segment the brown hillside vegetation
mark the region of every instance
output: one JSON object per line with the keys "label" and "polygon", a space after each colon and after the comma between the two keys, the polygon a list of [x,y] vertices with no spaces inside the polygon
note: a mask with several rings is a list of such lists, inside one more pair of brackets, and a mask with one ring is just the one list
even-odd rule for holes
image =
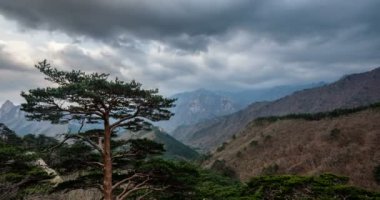
{"label": "brown hillside vegetation", "polygon": [[348,176],[351,184],[371,189],[379,190],[380,186],[375,181],[373,173],[375,166],[380,165],[380,108],[373,108],[347,115],[334,118],[326,118],[318,120],[292,119],[283,119],[272,122],[263,120],[252,122],[235,137],[220,147],[205,164],[210,167],[216,160],[225,162],[226,167],[235,171],[237,177],[245,182],[251,177],[263,174],[288,174],[313,175],[328,172],[341,175]]}
{"label": "brown hillside vegetation", "polygon": [[257,118],[274,115],[278,116],[296,113],[313,113],[330,111],[339,108],[350,108],[367,105],[380,101],[380,67],[371,71],[363,73],[349,75],[333,83],[321,87],[303,90],[277,100],[272,102],[255,103],[244,109],[236,113],[216,119],[206,121],[193,125],[180,127],[173,132],[173,136],[177,139],[186,144],[193,147],[198,148],[206,152],[214,149],[233,135],[241,131],[248,123]]}

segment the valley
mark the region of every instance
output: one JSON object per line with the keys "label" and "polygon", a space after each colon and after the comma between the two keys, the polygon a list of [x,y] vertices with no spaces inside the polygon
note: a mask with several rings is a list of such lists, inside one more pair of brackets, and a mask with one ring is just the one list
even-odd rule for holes
{"label": "valley", "polygon": [[[157,123],[149,129],[134,131],[119,129],[115,132],[113,144],[126,144],[138,146],[126,146],[120,149],[116,148],[116,152],[123,150],[131,151],[135,148],[142,148],[143,156],[133,159],[142,159],[142,166],[154,170],[165,168],[170,178],[164,181],[173,181],[177,184],[191,185],[186,187],[196,195],[190,198],[208,197],[212,199],[228,196],[242,198],[260,199],[259,196],[268,194],[298,198],[303,195],[320,198],[335,196],[356,195],[363,197],[377,196],[380,188],[375,172],[380,166],[380,137],[380,107],[378,103],[380,99],[380,68],[368,72],[350,75],[330,84],[322,84],[290,93],[283,97],[279,94],[279,99],[270,101],[271,92],[277,89],[267,90],[267,101],[255,102],[245,107],[231,96],[224,96],[219,93],[203,90],[178,95],[177,119]],[[93,184],[100,178],[86,180],[92,176],[101,176],[97,172],[93,175],[87,163],[97,163],[94,152],[81,142],[81,137],[86,136],[91,140],[102,141],[101,136],[92,135],[91,131],[99,131],[103,125],[98,123],[84,124],[74,121],[64,125],[59,125],[44,121],[28,121],[25,112],[8,100],[0,109],[0,135],[2,139],[0,147],[14,151],[34,151],[49,170],[57,170],[54,174],[61,181],[55,185],[43,184],[44,190],[54,192],[50,194],[34,191],[30,197],[40,199],[53,198],[60,199],[65,198],[80,199],[82,195],[94,200],[99,193]],[[47,155],[46,149],[58,145],[61,133],[71,134],[80,141],[69,142]],[[281,180],[282,185],[293,183],[299,184],[298,190],[290,186],[291,193],[278,193],[275,184],[275,180]],[[20,191],[36,190],[29,180],[21,180],[27,182],[13,191],[14,197],[18,197]],[[180,194],[170,191],[155,194],[168,199],[178,195],[184,198],[184,189],[180,189]],[[74,187],[68,193],[60,191],[72,183],[80,187],[87,185],[84,191]],[[10,171],[5,164],[4,168],[7,172],[4,179],[14,173],[18,176],[25,176],[22,171]],[[172,133],[166,133],[160,125],[167,128],[178,126]],[[206,192],[211,188],[218,190],[226,190],[225,193],[217,192]],[[319,185],[321,181],[328,181],[329,185]],[[321,187],[327,196],[320,196]],[[348,188],[343,193],[336,188]],[[304,193],[304,188],[310,188],[311,192]],[[32,165],[30,170],[41,170]],[[82,150],[76,152],[77,147]],[[86,183],[81,180],[91,181]],[[264,193],[261,188],[266,188]]]}

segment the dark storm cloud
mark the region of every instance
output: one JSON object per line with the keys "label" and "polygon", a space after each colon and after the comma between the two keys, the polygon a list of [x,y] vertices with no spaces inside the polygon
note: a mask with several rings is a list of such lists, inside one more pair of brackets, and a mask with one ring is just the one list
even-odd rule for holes
{"label": "dark storm cloud", "polygon": [[364,33],[375,37],[379,33],[380,25],[380,2],[376,0],[349,1],[341,0],[329,1],[325,0],[317,1],[260,0],[212,1],[202,1],[198,0],[190,1],[162,0],[162,1],[128,0],[123,1],[117,0],[104,1],[100,0],[84,0],[80,1],[74,0],[36,0],[32,1],[26,0],[1,0],[0,5],[1,13],[10,18],[16,20],[26,27],[31,28],[63,31],[69,34],[90,36],[99,39],[112,40],[125,33],[131,34],[137,37],[151,38],[166,41],[179,48],[205,50],[207,42],[207,36],[211,36],[221,34],[231,29],[240,28],[250,30],[258,34],[266,34],[280,41],[285,41],[292,38],[307,37],[334,37],[340,31],[351,27],[360,26],[364,28]]}
{"label": "dark storm cloud", "polygon": [[[199,35],[211,35],[224,31],[244,16],[237,13],[247,9],[248,0],[239,0],[232,3],[225,0],[220,1],[220,3],[204,1],[179,1],[165,0],[158,2],[134,0],[125,1],[115,0],[108,1],[98,0],[85,0],[81,1],[73,0],[37,0],[33,1],[25,0],[1,0],[0,5],[1,13],[10,18],[16,20],[24,26],[30,28],[38,29],[57,30],[63,31],[69,34],[90,36],[98,39],[111,40],[117,38],[122,34],[126,32],[135,36],[169,41],[173,39],[173,44],[186,48],[198,48],[193,45],[184,44],[177,40],[179,35],[186,35],[191,40],[193,36],[195,42],[200,41]],[[204,48],[204,43],[198,42],[201,49]]]}
{"label": "dark storm cloud", "polygon": [[[89,38],[111,45],[115,54],[106,51],[93,55],[80,48],[80,44],[69,45],[53,55],[64,64],[70,66],[79,66],[84,70],[106,71],[116,75],[123,69],[125,74],[154,84],[159,83],[168,88],[178,87],[178,90],[197,87],[224,88],[230,84],[241,85],[271,85],[310,81],[330,80],[347,73],[364,71],[380,65],[380,11],[380,0],[370,0],[351,1],[343,0],[216,0],[193,0],[189,1],[171,0],[150,1],[146,0],[17,0],[0,0],[0,14],[11,20],[16,21],[21,29],[31,29],[63,32],[79,42],[82,37]],[[160,50],[152,52],[155,47]]]}
{"label": "dark storm cloud", "polygon": [[247,26],[259,33],[264,33],[276,38],[280,41],[294,38],[311,37],[323,37],[334,38],[342,31],[353,28],[362,27],[367,35],[376,36],[380,31],[380,15],[378,11],[380,7],[380,2],[376,0],[350,1],[340,0],[332,0],[308,1],[298,0],[294,1],[284,0],[270,0],[268,1],[262,1],[250,15],[250,22]]}

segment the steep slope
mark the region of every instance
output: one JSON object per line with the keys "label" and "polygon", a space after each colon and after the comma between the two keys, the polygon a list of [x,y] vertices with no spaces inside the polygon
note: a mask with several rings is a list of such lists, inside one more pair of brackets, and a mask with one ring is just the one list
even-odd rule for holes
{"label": "steep slope", "polygon": [[177,158],[189,160],[195,159],[199,157],[199,154],[194,150],[175,139],[171,136],[163,131],[157,128],[154,128],[150,131],[128,132],[129,133],[121,134],[121,138],[124,139],[146,138],[154,141],[158,143],[164,144],[164,147],[166,151],[165,156],[169,158]]}
{"label": "steep slope", "polygon": [[183,126],[174,131],[173,135],[178,139],[184,143],[204,151],[212,150],[245,127],[249,122],[258,117],[277,115],[284,115],[294,113],[312,113],[332,110],[336,108],[346,108],[371,104],[380,101],[380,68],[368,72],[350,75],[345,77],[334,83],[316,88],[308,89],[303,90],[269,103],[254,104],[243,110],[233,114],[210,121],[206,121],[201,123],[190,126]]}
{"label": "steep slope", "polygon": [[176,114],[168,121],[163,121],[156,124],[169,132],[173,131],[177,126],[182,125],[187,125],[196,123],[203,120],[211,119],[216,117],[225,115],[233,113],[242,108],[237,102],[232,101],[229,97],[217,94],[211,91],[202,89],[194,91],[177,94],[171,97],[177,99],[176,105],[171,111]]}
{"label": "steep slope", "polygon": [[236,130],[235,123],[229,123],[232,122],[241,122],[250,121],[251,117],[247,111],[254,112],[259,111],[270,102],[258,102],[251,105],[246,109],[237,112],[231,115],[223,117],[216,118],[202,122],[193,125],[185,126],[181,126],[176,129],[173,133],[173,137],[187,144],[194,147],[199,148],[199,150],[209,149],[208,147],[203,145],[204,144],[197,139],[205,139],[204,143],[214,146],[227,139],[232,136],[227,134],[228,135],[220,134],[217,130],[221,130],[225,129],[225,131]]}
{"label": "steep slope", "polygon": [[229,168],[233,170],[240,179],[246,180],[253,176],[270,173],[279,174],[288,174],[311,175],[329,172],[346,176],[349,176],[352,184],[373,189],[380,189],[380,185],[376,184],[373,173],[375,167],[380,165],[380,109],[378,104],[377,108],[373,108],[358,112],[339,116],[335,115],[319,118],[310,118],[292,117],[276,120],[268,120],[253,121],[235,137],[218,149],[205,164],[210,166],[217,160],[221,161]]}

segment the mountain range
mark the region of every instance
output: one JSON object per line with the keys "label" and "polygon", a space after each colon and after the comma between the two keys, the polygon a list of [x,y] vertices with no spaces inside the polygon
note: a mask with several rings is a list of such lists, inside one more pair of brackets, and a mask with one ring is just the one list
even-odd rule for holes
{"label": "mountain range", "polygon": [[[74,122],[72,123],[61,125],[56,124],[52,124],[46,121],[30,121],[26,119],[24,112],[20,110],[20,106],[16,105],[9,101],[7,101],[0,107],[0,132],[6,133],[11,132],[15,132],[19,136],[23,136],[27,134],[34,134],[36,135],[43,134],[47,136],[55,136],[59,134],[71,132],[77,132],[79,124]],[[155,128],[151,131],[141,132],[125,134],[119,134],[125,137],[124,135],[132,135],[133,138],[148,138],[160,143],[164,144],[165,151],[165,156],[172,158],[190,159],[194,159],[198,157],[198,153],[158,128]],[[83,130],[93,128],[99,128],[99,125],[92,125],[88,126],[84,126]]]}
{"label": "mountain range", "polygon": [[215,163],[223,163],[224,167],[234,172],[236,177],[246,182],[249,178],[261,175],[276,174],[316,175],[327,172],[350,177],[350,184],[376,190],[380,189],[380,185],[376,183],[373,173],[375,168],[380,165],[380,103],[368,108],[362,109],[340,110],[328,113],[292,115],[284,117],[278,117],[262,118],[251,122],[235,136],[218,148],[203,165],[214,168]]}
{"label": "mountain range", "polygon": [[[258,117],[277,115],[284,115],[294,113],[312,113],[331,110],[337,108],[346,108],[369,104],[380,101],[380,69],[378,68],[368,72],[357,74],[348,75],[333,83],[329,84],[321,83],[305,85],[291,86],[284,86],[266,89],[229,92],[215,91],[211,91],[202,89],[191,92],[177,94],[172,97],[179,99],[176,101],[177,106],[172,111],[176,114],[171,120],[158,123],[163,129],[175,138],[183,143],[199,150],[203,152],[207,152],[214,149],[225,141],[231,138],[234,134],[238,134],[248,123]],[[20,111],[20,106],[16,106],[12,102],[6,101],[0,109],[0,123],[3,123],[18,134],[23,135],[30,133],[37,134],[53,135],[74,130],[79,126],[75,123],[63,125],[54,125],[47,122],[26,121],[24,112]],[[255,102],[247,106],[247,102]],[[267,101],[257,102],[259,100],[265,100]],[[170,132],[167,130],[174,130]]]}
{"label": "mountain range", "polygon": [[176,106],[171,111],[176,114],[168,121],[163,121],[156,124],[171,134],[179,126],[195,124],[207,120],[234,113],[244,108],[253,102],[262,101],[271,101],[285,96],[299,90],[317,87],[327,84],[323,82],[317,83],[279,86],[262,89],[253,89],[238,91],[215,91],[203,89],[200,89],[193,91],[176,94],[170,97],[178,100],[175,102]]}
{"label": "mountain range", "polygon": [[278,116],[295,113],[313,113],[327,111],[339,108],[347,108],[371,104],[380,101],[380,67],[371,71],[363,73],[348,75],[333,83],[309,89],[298,91],[274,101],[257,102],[250,105],[246,108],[232,114],[204,121],[196,124],[180,126],[172,132],[173,136],[182,142],[193,147],[205,152],[213,150],[234,135],[239,133],[247,124],[258,117],[271,116]]}
{"label": "mountain range", "polygon": [[20,105],[14,105],[11,101],[7,100],[0,108],[0,123],[4,124],[19,135],[34,134],[44,134],[50,136],[67,132],[68,128],[68,125],[62,125],[52,124],[48,122],[44,121],[30,121],[26,119],[24,112],[20,110]]}

